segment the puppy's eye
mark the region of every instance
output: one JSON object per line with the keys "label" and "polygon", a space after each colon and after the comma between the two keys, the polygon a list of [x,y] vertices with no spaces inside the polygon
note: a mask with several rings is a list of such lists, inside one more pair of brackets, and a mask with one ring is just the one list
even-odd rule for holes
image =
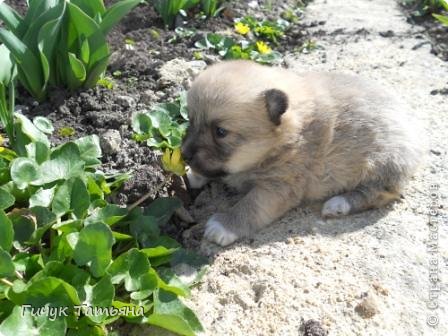
{"label": "puppy's eye", "polygon": [[223,138],[227,136],[228,132],[227,130],[221,127],[216,127],[215,132],[216,136],[219,138]]}

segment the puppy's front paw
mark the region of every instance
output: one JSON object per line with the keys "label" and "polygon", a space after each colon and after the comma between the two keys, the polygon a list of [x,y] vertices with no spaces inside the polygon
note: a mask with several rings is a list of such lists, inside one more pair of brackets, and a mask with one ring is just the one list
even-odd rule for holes
{"label": "puppy's front paw", "polygon": [[325,217],[338,217],[343,216],[349,214],[351,207],[349,203],[345,197],[343,196],[335,196],[330,199],[324,203],[322,210],[322,216]]}
{"label": "puppy's front paw", "polygon": [[205,226],[205,230],[204,237],[208,240],[216,243],[222,246],[226,246],[232,243],[238,239],[238,236],[234,233],[230,231],[225,227],[221,217],[224,215],[219,214],[215,214],[208,220]]}
{"label": "puppy's front paw", "polygon": [[205,177],[201,175],[195,173],[190,169],[189,169],[186,174],[190,187],[194,189],[198,189],[203,187],[208,181],[209,180]]}

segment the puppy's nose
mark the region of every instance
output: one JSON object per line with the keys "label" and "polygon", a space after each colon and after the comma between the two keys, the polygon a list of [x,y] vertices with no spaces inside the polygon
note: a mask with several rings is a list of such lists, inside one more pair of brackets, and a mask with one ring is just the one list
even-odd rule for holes
{"label": "puppy's nose", "polygon": [[194,154],[194,152],[192,148],[192,146],[183,145],[181,148],[181,150],[182,158],[183,158],[185,162],[189,163],[192,159]]}

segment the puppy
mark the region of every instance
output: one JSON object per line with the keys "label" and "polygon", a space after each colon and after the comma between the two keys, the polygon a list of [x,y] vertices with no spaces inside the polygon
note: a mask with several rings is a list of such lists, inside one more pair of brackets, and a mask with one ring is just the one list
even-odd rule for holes
{"label": "puppy", "polygon": [[379,86],[351,75],[327,73],[309,73],[300,75],[284,69],[264,66],[248,61],[228,61],[212,66],[196,78],[187,96],[190,124],[182,146],[182,154],[191,169],[188,177],[191,187],[200,188],[210,179],[221,178],[226,183],[245,192],[243,198],[226,212],[214,214],[206,223],[205,238],[220,245],[225,246],[264,227],[304,200],[329,199],[323,204],[322,217],[338,217],[382,206],[400,197],[400,190],[415,171],[423,155],[422,134],[405,114],[407,108]]}

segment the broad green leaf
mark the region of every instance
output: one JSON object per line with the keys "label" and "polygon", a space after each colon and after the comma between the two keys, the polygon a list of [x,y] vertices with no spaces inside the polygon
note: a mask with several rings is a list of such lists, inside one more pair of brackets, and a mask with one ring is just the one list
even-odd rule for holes
{"label": "broad green leaf", "polygon": [[17,249],[17,247],[24,247],[31,238],[33,234],[37,228],[37,221],[35,217],[29,209],[20,209],[9,214],[9,218],[13,224],[14,236],[14,245]]}
{"label": "broad green leaf", "polygon": [[75,265],[58,261],[50,261],[45,264],[44,273],[48,276],[52,276],[61,279],[70,284],[77,290],[80,300],[84,301],[86,298],[86,294],[84,288],[90,279],[90,274],[86,271],[80,268]]}
{"label": "broad green leaf", "polygon": [[44,144],[49,148],[50,144],[48,139],[46,135],[42,132],[25,116],[19,113],[14,114],[16,121],[16,130],[20,129],[23,134],[28,138],[27,141],[40,142]]}
{"label": "broad green leaf", "polygon": [[82,175],[84,172],[84,162],[82,159],[77,145],[69,142],[54,150],[51,155],[51,159],[43,163],[40,167],[41,178],[33,183],[35,185],[41,185],[53,182],[59,180],[66,180],[72,177],[76,177]]}
{"label": "broad green leaf", "polygon": [[51,307],[61,307],[79,305],[80,301],[76,289],[62,279],[50,276],[46,276],[43,272],[39,272],[29,282],[25,291],[19,292],[12,290],[8,293],[8,297],[19,306],[25,303],[35,307],[41,307],[48,305]]}
{"label": "broad green leaf", "polygon": [[93,18],[97,15],[103,16],[106,10],[105,6],[104,5],[103,0],[71,0],[71,2],[78,6],[81,10],[87,14],[92,18]]}
{"label": "broad green leaf", "polygon": [[5,277],[13,276],[15,271],[15,267],[13,262],[12,261],[11,257],[8,252],[7,252],[0,247],[0,278]]}
{"label": "broad green leaf", "polygon": [[31,183],[39,179],[41,176],[39,167],[35,161],[27,158],[20,157],[16,159],[12,162],[11,169],[11,177],[12,179],[19,189],[23,189],[27,187]]}
{"label": "broad green leaf", "polygon": [[56,223],[56,216],[49,210],[45,207],[40,206],[36,206],[28,209],[30,216],[32,216],[36,223],[36,230],[32,234],[30,239],[30,243],[37,244],[44,234],[52,225]]}
{"label": "broad green leaf", "polygon": [[123,219],[129,212],[124,208],[120,208],[119,206],[111,204],[107,204],[105,207],[96,209],[86,220],[85,223],[86,226],[95,223],[101,222],[111,226],[116,223]]}
{"label": "broad green leaf", "polygon": [[67,69],[69,82],[68,83],[69,88],[74,89],[80,87],[85,80],[86,78],[86,70],[84,64],[77,58],[75,54],[71,53],[68,53],[68,56],[70,68]]}
{"label": "broad green leaf", "polygon": [[[84,290],[86,294],[86,297],[83,303],[87,304],[89,306],[96,307],[101,308],[99,307],[107,308],[112,306],[112,302],[114,298],[115,294],[115,288],[112,283],[110,275],[104,275],[94,286],[88,285],[84,286]],[[107,314],[93,314],[93,316],[89,316],[89,319],[96,323],[100,323],[109,317]]]}
{"label": "broad green leaf", "polygon": [[141,276],[147,273],[150,269],[150,265],[147,256],[143,253],[134,248],[119,256],[119,257],[114,260],[107,270],[107,273],[111,275],[111,280],[113,284],[119,284],[124,282],[126,291],[132,291],[141,290]]}
{"label": "broad green leaf", "polygon": [[98,160],[102,155],[100,144],[98,135],[90,135],[78,139],[73,142],[78,146],[80,154],[82,160],[85,161],[88,166],[100,164],[102,162]]}
{"label": "broad green leaf", "polygon": [[90,54],[90,48],[89,44],[88,39],[84,38],[81,43],[80,54],[81,61],[85,64],[89,64]]}
{"label": "broad green leaf", "polygon": [[134,209],[134,210],[128,221],[129,225],[130,231],[134,238],[139,242],[142,247],[147,247],[152,242],[159,237],[159,228],[157,224],[156,218],[151,216],[145,216],[141,213],[140,209]]}
{"label": "broad green leaf", "polygon": [[38,99],[42,99],[44,95],[42,89],[44,82],[40,62],[34,53],[15,35],[11,32],[4,29],[5,28],[0,28],[0,41],[2,41],[10,51],[19,66],[19,76],[23,77],[22,83],[27,89],[30,92]]}
{"label": "broad green leaf", "polygon": [[14,231],[13,228],[12,223],[3,210],[0,210],[0,247],[4,249],[6,251],[10,251],[11,248],[14,235]]}
{"label": "broad green leaf", "polygon": [[202,326],[194,313],[179,300],[175,294],[160,289],[155,291],[154,298],[154,312],[149,316],[148,321],[150,324],[155,325],[185,336],[195,336],[196,334],[204,331]]}
{"label": "broad green leaf", "polygon": [[[6,89],[9,85],[11,81],[14,76],[14,69],[13,65],[11,61],[10,53],[4,44],[0,45],[0,85],[3,85],[2,90],[6,91]],[[5,123],[3,120],[1,122]],[[7,106],[4,107],[7,108]]]}
{"label": "broad green leaf", "polygon": [[89,266],[91,274],[96,277],[101,277],[104,273],[110,262],[112,257],[112,253],[111,249],[114,242],[111,230],[107,225],[100,223],[92,224],[87,226],[80,231],[79,238],[76,245],[74,253],[74,259],[79,266],[83,266],[85,265]]}
{"label": "broad green leaf", "polygon": [[67,41],[69,48],[73,48],[73,46],[79,43],[79,36],[84,36],[89,39],[90,53],[90,63],[86,68],[87,74],[91,74],[93,69],[100,61],[109,56],[109,49],[105,37],[97,23],[73,3],[69,2],[68,5],[70,21],[72,22],[72,26],[71,26]]}
{"label": "broad green leaf", "polygon": [[100,23],[100,27],[104,35],[107,35],[112,28],[126,15],[136,6],[143,1],[139,0],[123,0],[116,3],[109,8],[107,10],[102,19],[102,22]]}
{"label": "broad green leaf", "polygon": [[136,112],[132,117],[132,125],[133,131],[139,134],[144,133],[149,133],[152,128],[152,124],[151,119],[146,113]]}
{"label": "broad green leaf", "polygon": [[[55,76],[54,70],[56,53],[55,49],[59,36],[61,30],[61,26],[63,21],[63,13],[61,16],[44,24],[40,29],[39,33],[37,37],[37,43],[41,60],[44,78],[44,83],[43,90],[47,90],[47,86],[50,76]],[[65,2],[64,7],[65,9]]]}
{"label": "broad green leaf", "polygon": [[39,141],[35,141],[37,142],[32,142],[28,143],[25,147],[27,154],[28,158],[34,160],[37,164],[41,164],[49,159],[50,155],[50,148],[47,147],[47,145]]}
{"label": "broad green leaf", "polygon": [[149,216],[156,217],[158,226],[162,226],[166,224],[174,213],[176,209],[178,209],[181,205],[180,199],[169,197],[162,197],[153,201],[148,207],[144,209],[144,215]]}
{"label": "broad green leaf", "polygon": [[70,205],[71,209],[77,218],[83,218],[87,212],[90,205],[90,197],[85,184],[80,178],[75,178],[72,185],[70,200]]}
{"label": "broad green leaf", "polygon": [[0,5],[0,20],[5,23],[6,27],[10,30],[14,32],[15,32],[19,25],[22,23],[23,19],[16,11],[9,6],[3,2],[1,2]]}
{"label": "broad green leaf", "polygon": [[[1,188],[0,189],[0,210],[6,209],[10,207],[15,204],[15,199],[13,195],[9,192]],[[1,238],[1,233],[0,236]],[[0,245],[1,247],[1,243]]]}
{"label": "broad green leaf", "polygon": [[71,198],[70,200],[71,192],[71,184],[69,181],[65,181],[62,185],[58,186],[54,194],[54,196],[52,202],[52,212],[58,216],[62,216],[70,211],[70,204]]}
{"label": "broad green leaf", "polygon": [[46,189],[40,188],[30,197],[29,202],[29,206],[32,207],[37,206],[48,207],[50,206],[54,196],[55,192],[56,186]]}
{"label": "broad green leaf", "polygon": [[52,133],[54,130],[54,128],[50,120],[42,116],[38,116],[33,119],[33,123],[37,128],[37,129],[46,134],[52,134]]}
{"label": "broad green leaf", "polygon": [[[106,55],[106,56],[96,62],[88,71],[87,78],[84,84],[85,89],[86,88],[91,88],[95,86],[98,82],[98,81],[104,73],[106,71],[108,63],[109,63],[109,54]],[[91,60],[91,65],[93,62],[91,58]]]}

